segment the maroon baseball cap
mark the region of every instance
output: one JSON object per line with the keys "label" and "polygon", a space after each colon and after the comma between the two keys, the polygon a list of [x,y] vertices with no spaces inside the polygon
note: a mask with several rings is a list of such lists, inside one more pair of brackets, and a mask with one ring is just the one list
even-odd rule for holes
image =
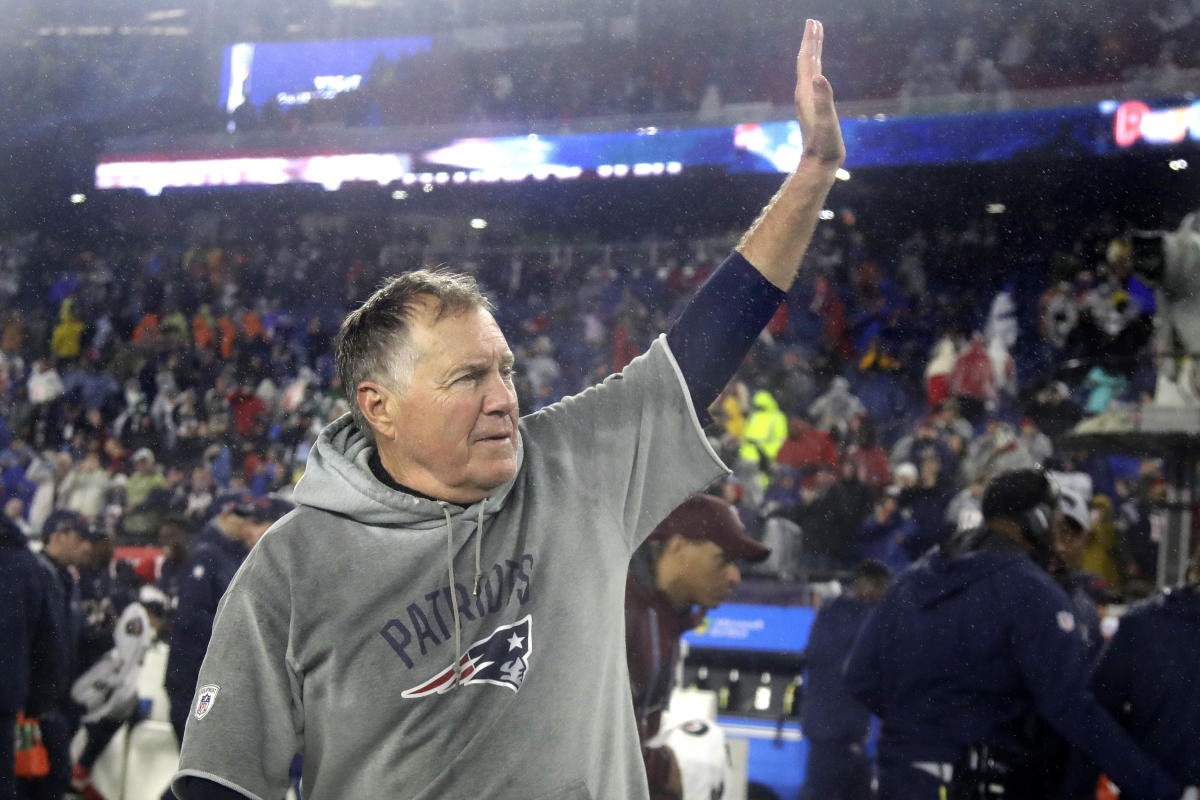
{"label": "maroon baseball cap", "polygon": [[711,495],[701,494],[692,497],[679,506],[658,525],[647,539],[664,542],[676,534],[692,540],[709,540],[718,545],[731,559],[759,562],[767,558],[771,552],[769,548],[748,536],[745,527],[733,506],[721,499]]}

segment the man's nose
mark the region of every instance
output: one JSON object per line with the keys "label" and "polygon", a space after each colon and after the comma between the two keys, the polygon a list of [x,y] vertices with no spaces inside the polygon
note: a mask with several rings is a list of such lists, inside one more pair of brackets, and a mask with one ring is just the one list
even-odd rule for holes
{"label": "man's nose", "polygon": [[486,388],[486,392],[484,400],[484,412],[489,414],[498,413],[507,414],[516,406],[517,400],[515,388],[511,382],[498,372],[494,372],[489,378]]}
{"label": "man's nose", "polygon": [[741,573],[739,567],[735,564],[732,563],[727,566],[729,578],[731,584],[738,584],[741,580]]}

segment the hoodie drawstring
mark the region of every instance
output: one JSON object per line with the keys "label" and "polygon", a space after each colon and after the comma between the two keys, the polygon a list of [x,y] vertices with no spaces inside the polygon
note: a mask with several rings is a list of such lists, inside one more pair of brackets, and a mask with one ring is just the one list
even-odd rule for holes
{"label": "hoodie drawstring", "polygon": [[[461,644],[461,624],[454,569],[453,524],[448,502],[438,501],[443,511],[446,525],[447,547],[447,565],[451,600],[454,623],[454,637],[453,666],[455,678],[455,688],[461,685],[463,656]],[[484,517],[486,500],[479,502],[479,509],[474,551],[475,559],[475,569],[473,595],[478,596],[482,574],[481,567],[481,543],[484,525]]]}
{"label": "hoodie drawstring", "polygon": [[485,501],[480,501],[479,506],[477,528],[475,540],[475,569],[473,591],[473,596],[477,597],[479,593],[479,586],[482,575],[481,568],[481,543],[484,525],[484,517]]}

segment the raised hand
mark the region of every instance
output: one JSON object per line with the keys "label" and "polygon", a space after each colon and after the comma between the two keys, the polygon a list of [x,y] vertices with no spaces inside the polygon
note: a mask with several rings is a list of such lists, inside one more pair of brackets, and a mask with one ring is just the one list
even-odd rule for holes
{"label": "raised hand", "polygon": [[802,161],[811,161],[830,169],[837,169],[845,161],[846,151],[834,104],[832,86],[822,73],[822,55],[824,32],[822,22],[810,19],[806,23],[796,67],[797,79],[794,97],[803,143]]}

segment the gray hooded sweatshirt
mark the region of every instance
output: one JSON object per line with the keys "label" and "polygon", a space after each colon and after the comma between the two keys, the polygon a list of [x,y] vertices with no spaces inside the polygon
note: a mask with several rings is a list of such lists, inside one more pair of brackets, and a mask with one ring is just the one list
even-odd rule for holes
{"label": "gray hooded sweatshirt", "polygon": [[263,800],[283,797],[293,754],[302,754],[305,800],[505,798],[624,800],[648,796],[626,673],[623,602],[630,554],[674,507],[727,472],[700,429],[686,386],[664,336],[648,352],[597,386],[520,420],[517,474],[490,497],[467,508],[408,495],[381,484],[367,465],[372,448],[347,415],[323,430],[293,497],[299,506],[273,526],[249,555],[221,601],[186,731],[174,792],[186,798],[182,777],[201,776]]}

